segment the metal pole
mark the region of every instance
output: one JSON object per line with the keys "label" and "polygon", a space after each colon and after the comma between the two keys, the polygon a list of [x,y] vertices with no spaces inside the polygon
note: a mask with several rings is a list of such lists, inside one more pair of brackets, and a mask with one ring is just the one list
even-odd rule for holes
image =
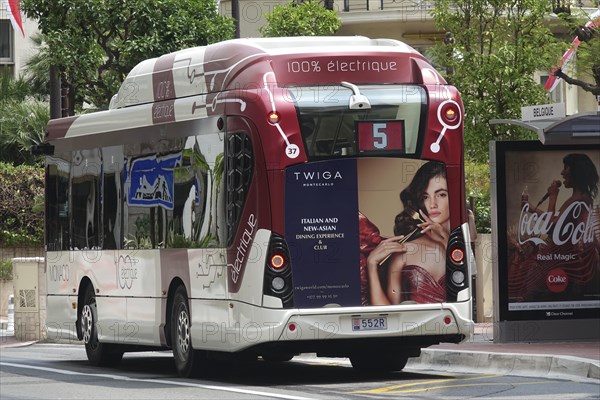
{"label": "metal pole", "polygon": [[54,66],[50,66],[50,72],[49,70],[50,78],[50,118],[53,119],[59,118],[62,116],[61,107],[61,83],[58,74],[57,68]]}
{"label": "metal pole", "polygon": [[240,38],[240,33],[239,12],[239,0],[232,0],[232,18],[234,19],[235,23],[235,38]]}

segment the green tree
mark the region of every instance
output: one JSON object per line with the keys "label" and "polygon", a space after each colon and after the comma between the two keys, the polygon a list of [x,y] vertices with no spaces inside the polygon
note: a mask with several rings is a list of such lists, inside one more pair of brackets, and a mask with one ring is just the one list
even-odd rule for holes
{"label": "green tree", "polygon": [[44,168],[38,166],[24,165],[16,166],[0,162],[0,247],[31,246],[39,246],[43,241],[44,231],[43,227],[44,219]]}
{"label": "green tree", "polygon": [[[558,15],[564,20],[569,32],[572,32],[572,36],[566,38],[570,41],[575,37],[579,37],[580,43],[576,53],[577,54],[575,68],[571,69],[567,68],[565,69],[559,68],[553,73],[558,77],[562,79],[569,84],[575,85],[596,96],[600,96],[600,16],[596,16],[595,20],[592,21],[590,16],[585,13],[580,11],[573,14],[567,13],[562,13]],[[560,56],[557,52],[556,56],[557,60]],[[585,25],[591,22],[587,28]]]}
{"label": "green tree", "polygon": [[545,19],[551,11],[549,2],[534,0],[436,0],[433,14],[437,27],[452,34],[452,39],[436,45],[433,51],[436,62],[446,71],[446,78],[462,92],[465,109],[465,157],[480,163],[488,162],[488,142],[492,140],[507,140],[536,139],[535,134],[523,129],[507,126],[488,126],[488,120],[499,118],[511,119],[520,118],[520,107],[530,105],[548,103],[548,98],[541,85],[534,81],[534,73],[539,70],[546,70],[552,63],[558,45],[552,33],[544,24]]}
{"label": "green tree", "polygon": [[307,0],[303,1],[292,1],[284,5],[276,5],[272,13],[264,15],[268,24],[260,28],[260,31],[264,37],[307,36],[321,36],[332,35],[339,29],[341,22],[335,11],[326,9],[316,0]]}
{"label": "green tree", "polygon": [[50,80],[49,71],[51,67],[48,47],[43,34],[37,32],[31,36],[30,39],[35,49],[25,63],[23,70],[23,77],[25,82],[33,92],[38,94],[43,99],[49,100],[50,88]]}
{"label": "green tree", "polygon": [[0,161],[8,162],[14,164],[35,164],[40,160],[31,154],[30,150],[32,145],[43,143],[45,132],[45,127],[49,119],[49,106],[31,87],[22,77],[15,79],[5,70],[0,77]]}
{"label": "green tree", "polygon": [[473,209],[475,217],[476,229],[478,233],[491,233],[490,185],[490,167],[488,163],[475,163],[467,160],[465,163],[465,183],[467,199],[473,198]]}
{"label": "green tree", "polygon": [[73,113],[74,104],[88,103],[100,108],[107,108],[111,98],[129,71],[140,61],[184,48],[204,45],[234,37],[234,25],[232,19],[220,15],[213,0],[21,0],[21,8],[28,17],[37,20],[46,42],[45,54],[50,64],[59,67],[62,84],[70,89],[70,105]]}

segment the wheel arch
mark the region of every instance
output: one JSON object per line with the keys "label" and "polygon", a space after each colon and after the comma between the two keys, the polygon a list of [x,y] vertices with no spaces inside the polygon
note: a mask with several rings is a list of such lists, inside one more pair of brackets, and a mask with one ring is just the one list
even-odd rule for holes
{"label": "wheel arch", "polygon": [[83,340],[83,334],[81,330],[81,325],[79,320],[81,316],[81,312],[84,304],[85,296],[88,287],[94,288],[93,284],[89,278],[90,277],[83,277],[81,281],[80,281],[77,298],[77,311],[76,330],[77,336],[79,340]]}
{"label": "wheel arch", "polygon": [[170,283],[167,295],[167,301],[164,318],[165,318],[164,332],[167,346],[171,347],[172,343],[171,332],[171,315],[173,304],[174,296],[177,289],[182,285],[188,295],[188,291],[186,286],[182,279],[178,277],[174,277]]}

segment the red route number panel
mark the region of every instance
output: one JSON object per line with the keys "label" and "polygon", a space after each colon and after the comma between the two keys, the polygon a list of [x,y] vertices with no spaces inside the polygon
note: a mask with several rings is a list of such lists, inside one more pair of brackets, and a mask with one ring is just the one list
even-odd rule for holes
{"label": "red route number panel", "polygon": [[361,121],[357,122],[358,140],[359,151],[363,152],[382,151],[404,151],[404,121]]}

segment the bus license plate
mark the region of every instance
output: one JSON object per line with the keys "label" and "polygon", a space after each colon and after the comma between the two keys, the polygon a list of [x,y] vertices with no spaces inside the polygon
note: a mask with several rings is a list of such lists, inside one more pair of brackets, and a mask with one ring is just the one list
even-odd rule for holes
{"label": "bus license plate", "polygon": [[378,330],[387,330],[387,317],[377,317],[373,318],[352,318],[352,330],[355,331]]}

